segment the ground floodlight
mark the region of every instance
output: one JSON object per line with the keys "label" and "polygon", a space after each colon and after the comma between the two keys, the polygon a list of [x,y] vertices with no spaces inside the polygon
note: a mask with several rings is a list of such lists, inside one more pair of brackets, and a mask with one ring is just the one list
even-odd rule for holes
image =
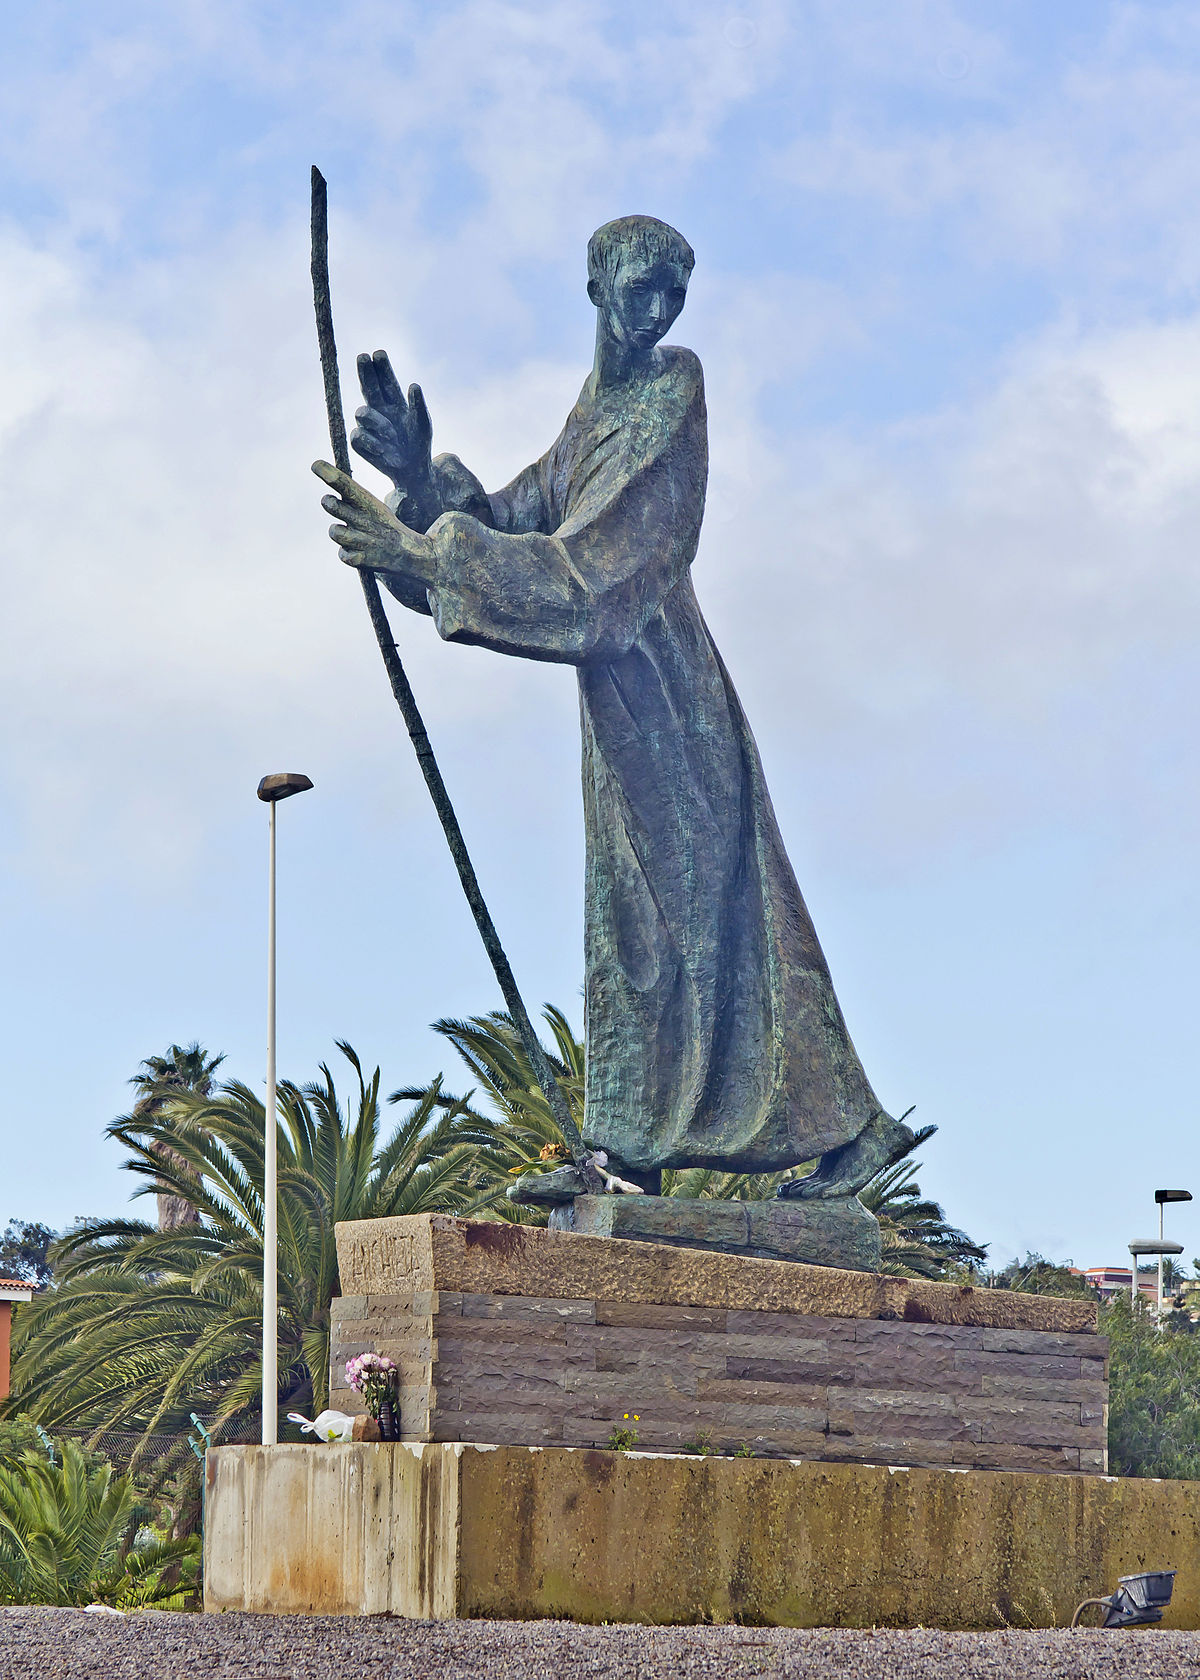
{"label": "ground floodlight", "polygon": [[1164,1571],[1154,1571],[1120,1577],[1117,1589],[1107,1597],[1085,1600],[1075,1611],[1070,1625],[1075,1628],[1084,1609],[1090,1606],[1103,1607],[1106,1613],[1101,1628],[1115,1629],[1161,1622],[1163,1611],[1171,1602],[1176,1569]]}

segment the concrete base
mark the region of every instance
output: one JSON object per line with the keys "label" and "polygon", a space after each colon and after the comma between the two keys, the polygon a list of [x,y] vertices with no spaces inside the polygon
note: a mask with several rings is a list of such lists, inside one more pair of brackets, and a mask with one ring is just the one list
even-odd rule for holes
{"label": "concrete base", "polygon": [[438,1619],[480,1617],[657,1623],[740,1622],[762,1625],[974,1629],[1064,1627],[1080,1600],[1112,1590],[1119,1576],[1150,1568],[1179,1568],[1166,1628],[1200,1627],[1200,1484],[997,1472],[964,1472],[509,1447],[383,1445],[221,1447],[206,1456],[205,1609],[308,1614],[391,1614]]}
{"label": "concrete base", "polygon": [[671,1244],[683,1247],[870,1272],[877,1271],[882,1257],[878,1221],[855,1197],[835,1199],[746,1201],[633,1195],[581,1196],[550,1212],[549,1229],[594,1236]]}

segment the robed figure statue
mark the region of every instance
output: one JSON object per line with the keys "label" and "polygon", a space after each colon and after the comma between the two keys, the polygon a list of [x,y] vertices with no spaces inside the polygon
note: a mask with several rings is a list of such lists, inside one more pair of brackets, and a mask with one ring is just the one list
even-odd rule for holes
{"label": "robed figure statue", "polygon": [[748,721],[696,601],[690,570],[701,529],[707,473],[706,409],[701,364],[692,350],[660,343],[682,310],[695,257],[681,234],[653,218],[632,215],[605,225],[588,244],[588,294],[598,313],[595,363],[560,434],[545,455],[491,494],[456,456],[431,457],[432,426],[419,386],[403,395],[384,353],[358,358],[363,397],[351,443],[396,487],[386,505],[324,462],[315,469],[334,493],[323,497],[342,560],[374,571],[404,605],[432,616],[440,637],[526,658],[572,664],[579,677],[586,842],[585,1018],[586,1022],[585,1141],[647,1187],[659,1168],[688,1166],[759,1172],[817,1160],[815,1172],[785,1184],[792,1195],[850,1196],[911,1141],[911,1131],[882,1110],[849,1037],[820,945],[783,845]]}

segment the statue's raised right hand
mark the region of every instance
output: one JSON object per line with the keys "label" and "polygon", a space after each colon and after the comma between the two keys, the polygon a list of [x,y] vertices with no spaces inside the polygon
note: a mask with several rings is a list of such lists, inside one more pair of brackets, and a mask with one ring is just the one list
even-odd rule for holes
{"label": "statue's raised right hand", "polygon": [[395,488],[420,503],[432,479],[432,424],[420,386],[410,385],[406,399],[385,351],[357,357],[357,370],[365,402],[355,413],[356,426],[349,441],[356,452],[391,480]]}

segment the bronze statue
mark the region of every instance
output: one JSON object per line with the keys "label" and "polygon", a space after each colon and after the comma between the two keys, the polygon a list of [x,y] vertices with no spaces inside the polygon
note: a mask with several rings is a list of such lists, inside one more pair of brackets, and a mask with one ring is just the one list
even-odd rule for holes
{"label": "bronze statue", "polygon": [[598,312],[595,363],[558,438],[540,459],[491,495],[455,455],[431,456],[432,424],[419,386],[403,394],[384,352],[358,358],[363,398],[351,444],[395,485],[386,505],[326,462],[313,468],[334,493],[322,498],[343,561],[375,572],[403,605],[431,615],[442,638],[577,667],[580,695],[587,860],[585,974],[587,1065],[584,1138],[626,1176],[653,1190],[661,1168],[697,1165],[744,1172],[778,1169],[817,1159],[816,1171],[783,1187],[799,1199],[852,1197],[878,1169],[902,1153],[913,1137],[875,1098],[846,1029],[822,952],[780,837],[751,730],[698,606],[689,573],[701,529],[708,466],[703,370],[693,351],[660,343],[682,310],[695,257],[678,232],[651,217],[629,216],[602,226],[588,244],[588,293]]}

